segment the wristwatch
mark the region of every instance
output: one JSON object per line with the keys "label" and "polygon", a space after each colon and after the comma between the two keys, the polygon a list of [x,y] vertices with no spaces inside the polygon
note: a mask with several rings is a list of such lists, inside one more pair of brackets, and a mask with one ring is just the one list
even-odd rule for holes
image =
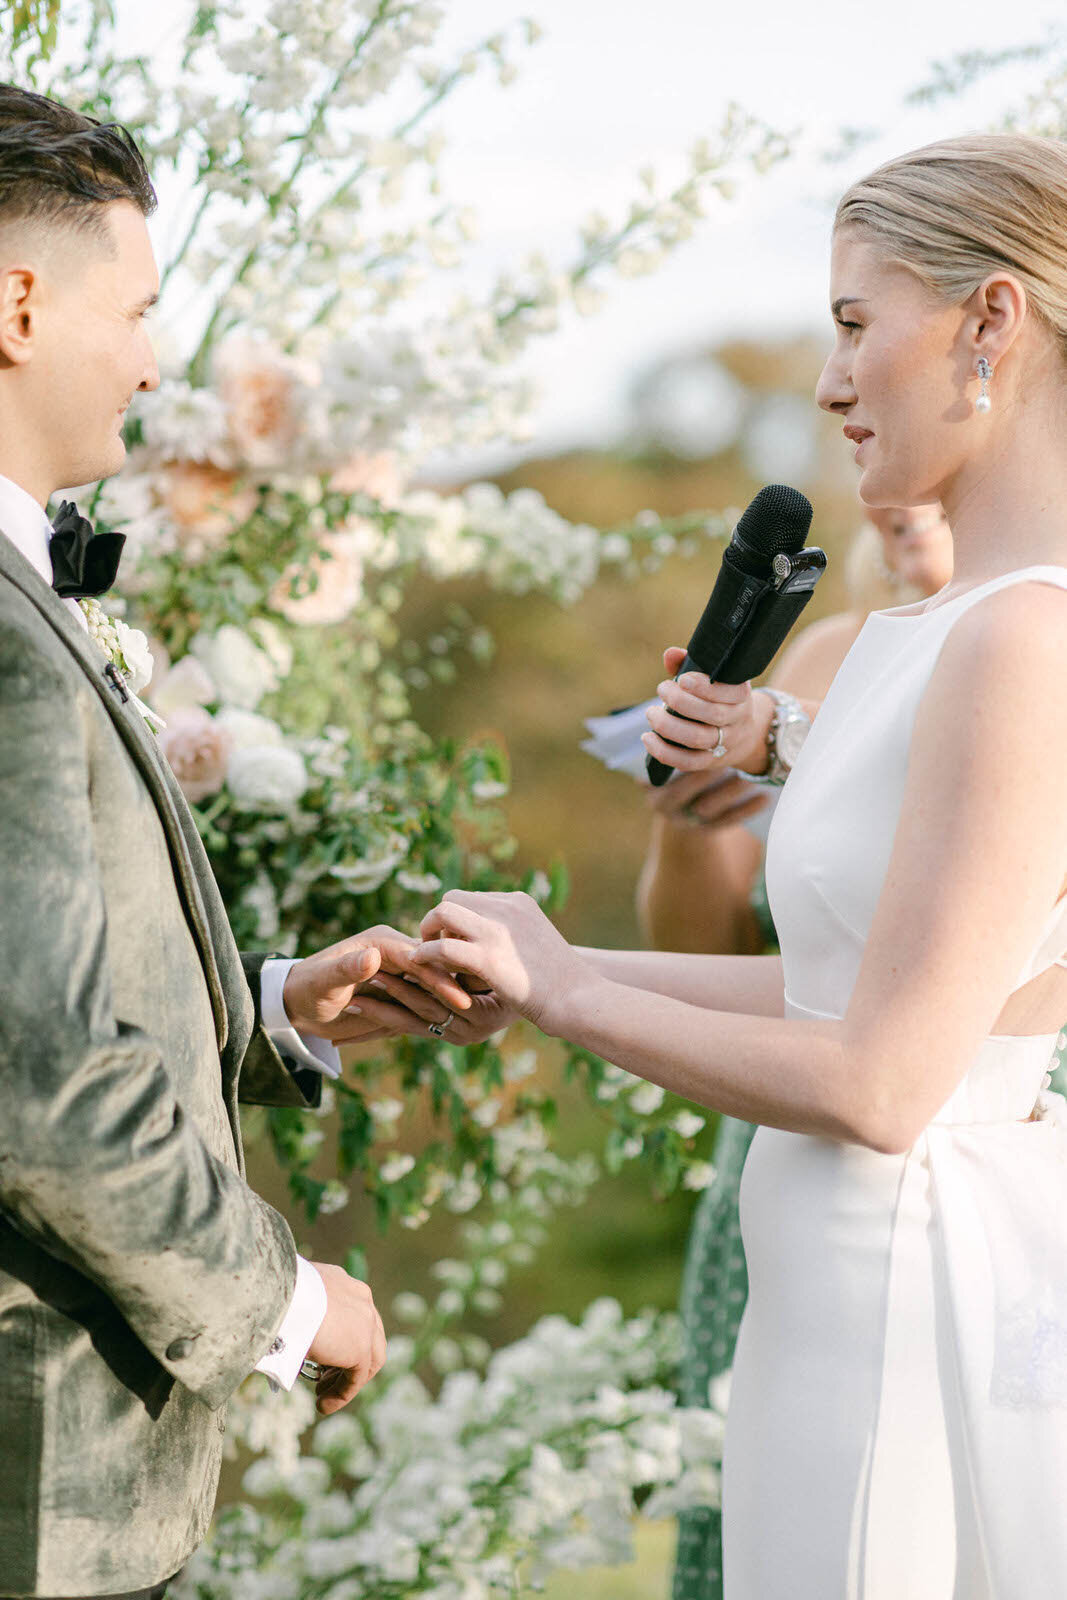
{"label": "wristwatch", "polygon": [[768,763],[765,772],[759,775],[759,781],[776,787],[784,784],[794,765],[811,726],[811,720],[795,696],[772,688],[764,687],[757,691],[767,695],[775,702],[775,710],[767,738]]}

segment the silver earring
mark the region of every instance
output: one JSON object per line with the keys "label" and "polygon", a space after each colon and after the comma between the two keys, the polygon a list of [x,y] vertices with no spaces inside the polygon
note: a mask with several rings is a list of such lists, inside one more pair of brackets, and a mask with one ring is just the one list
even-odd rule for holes
{"label": "silver earring", "polygon": [[975,408],[978,412],[987,413],[991,410],[992,404],[988,391],[988,386],[992,373],[991,365],[985,357],[980,357],[977,362],[977,374],[981,382],[981,391],[975,403]]}

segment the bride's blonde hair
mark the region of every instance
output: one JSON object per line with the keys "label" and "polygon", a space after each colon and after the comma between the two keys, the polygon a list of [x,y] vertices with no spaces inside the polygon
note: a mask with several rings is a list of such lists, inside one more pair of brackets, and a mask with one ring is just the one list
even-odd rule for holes
{"label": "bride's blonde hair", "polygon": [[1067,353],[1067,146],[1055,139],[1018,134],[977,134],[939,141],[890,160],[845,191],[835,214],[834,228],[857,227],[878,237],[890,259],[909,268],[936,294],[952,304],[963,303],[992,271],[1007,269],[1020,279],[1033,309],[1054,332]]}

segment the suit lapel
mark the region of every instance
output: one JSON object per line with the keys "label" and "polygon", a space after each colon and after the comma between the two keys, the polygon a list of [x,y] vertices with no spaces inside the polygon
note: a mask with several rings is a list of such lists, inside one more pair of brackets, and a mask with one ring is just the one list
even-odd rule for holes
{"label": "suit lapel", "polygon": [[82,666],[152,795],[167,841],[184,908],[199,951],[211,999],[220,1051],[224,1048],[228,1032],[228,1019],[223,987],[187,828],[196,830],[174,778],[140,712],[129,698],[125,702],[104,672],[107,664],[102,654],[49,585],[6,537],[0,539],[0,573],[24,594]]}

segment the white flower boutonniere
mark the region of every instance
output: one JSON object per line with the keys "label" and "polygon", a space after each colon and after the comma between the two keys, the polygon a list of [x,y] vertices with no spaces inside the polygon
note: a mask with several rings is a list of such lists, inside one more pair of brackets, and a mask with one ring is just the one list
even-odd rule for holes
{"label": "white flower boutonniere", "polygon": [[93,597],[78,601],[86,617],[89,634],[105,658],[118,669],[137,708],[152,731],[167,726],[162,718],[139,698],[139,692],[151,681],[154,664],[145,634],[140,630],[130,627],[120,618],[108,616]]}

